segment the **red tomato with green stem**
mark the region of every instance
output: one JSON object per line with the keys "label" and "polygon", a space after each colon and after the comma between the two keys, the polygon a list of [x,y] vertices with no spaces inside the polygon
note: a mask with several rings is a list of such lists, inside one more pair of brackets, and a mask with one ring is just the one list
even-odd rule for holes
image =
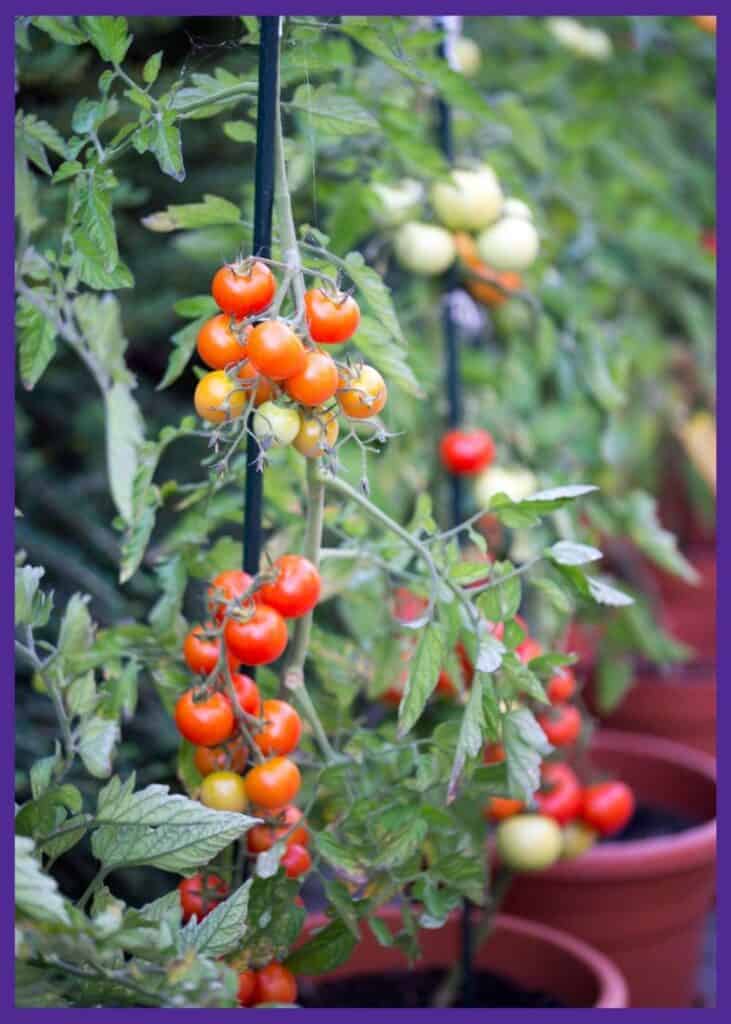
{"label": "red tomato with green stem", "polygon": [[274,1003],[281,1004],[292,1004],[296,1002],[297,996],[297,984],[294,975],[283,965],[273,962],[256,973],[256,986],[254,996],[254,1005]]}
{"label": "red tomato with green stem", "polygon": [[292,878],[297,878],[307,873],[311,869],[312,861],[309,851],[304,846],[297,844],[292,844],[287,846],[286,850],[281,859],[281,865],[285,870],[287,877]]}
{"label": "red tomato with green stem", "polygon": [[209,611],[213,614],[217,622],[222,622],[229,603],[235,600],[240,600],[252,585],[253,579],[249,574],[241,570],[225,570],[220,573],[212,580],[207,592],[207,603]]}
{"label": "red tomato with green stem", "polygon": [[227,743],[213,747],[197,746],[194,755],[194,763],[200,775],[204,777],[216,771],[229,770],[240,773],[245,769],[248,755],[248,749],[239,736]]}
{"label": "red tomato with green stem", "polygon": [[247,675],[240,673],[232,673],[231,680],[240,706],[243,711],[252,716],[259,717],[262,705],[259,689],[253,679]]}
{"label": "red tomato with green stem", "polygon": [[[204,627],[199,625],[192,628],[185,638],[183,645],[183,657],[192,672],[202,675],[208,675],[214,671],[218,663],[220,650],[220,640],[216,637],[206,635],[215,628],[212,623],[206,623]],[[233,667],[237,667],[239,663],[233,657],[229,656],[229,664]]]}
{"label": "red tomato with green stem", "polygon": [[572,698],[576,692],[576,680],[572,671],[568,667],[563,667],[552,676],[547,685],[546,694],[550,702],[554,705],[564,703]]}
{"label": "red tomato with green stem", "polygon": [[247,794],[251,803],[270,811],[281,810],[295,799],[301,784],[301,776],[296,764],[286,757],[278,756],[261,763],[252,768],[245,777]]}
{"label": "red tomato with green stem", "polygon": [[256,986],[256,971],[249,969],[239,974],[237,996],[238,1004],[244,1007],[249,1007],[253,1005]]}
{"label": "red tomato with green stem", "polygon": [[586,787],[583,794],[583,803],[582,816],[585,822],[604,836],[609,836],[622,830],[629,822],[635,810],[635,799],[632,790],[624,782],[614,780],[600,782]]}
{"label": "red tomato with green stem", "polygon": [[284,383],[284,389],[291,398],[305,406],[312,407],[324,404],[336,394],[339,381],[337,366],[329,354],[315,349],[306,353],[304,366],[300,372],[288,378]]}
{"label": "red tomato with green stem", "polygon": [[567,824],[579,815],[582,805],[582,791],[578,778],[569,765],[558,762],[545,763],[542,769],[542,777],[544,789],[538,791],[535,795],[535,801],[541,813],[552,818],[561,825]]}
{"label": "red tomato with green stem", "polygon": [[267,265],[259,260],[245,263],[242,267],[235,265],[225,265],[218,270],[214,276],[211,287],[212,296],[221,310],[239,319],[261,312],[270,305],[276,292],[276,279]]}
{"label": "red tomato with green stem", "polygon": [[[309,843],[309,835],[301,810],[294,805],[288,805],[277,814],[271,817],[266,824],[256,825],[247,832],[247,845],[250,852],[258,854],[271,848],[275,842],[283,839],[287,846],[294,844],[305,846]],[[252,808],[252,813],[256,816],[267,816],[267,811],[260,814],[258,808]]]}
{"label": "red tomato with green stem", "polygon": [[454,429],[444,434],[440,443],[440,455],[443,466],[453,475],[475,475],[492,463],[495,453],[494,441],[488,431],[481,429],[470,430]]}
{"label": "red tomato with green stem", "polygon": [[548,740],[555,747],[562,747],[572,744],[578,737],[581,731],[581,714],[574,705],[560,705],[543,714],[536,717]]}
{"label": "red tomato with green stem", "polygon": [[348,293],[337,293],[333,295],[322,289],[311,289],[305,293],[305,305],[308,328],[313,341],[324,344],[337,344],[346,341],[352,337],[360,322],[360,311],[356,300]]}
{"label": "red tomato with green stem", "polygon": [[197,350],[200,357],[207,366],[215,370],[222,370],[244,359],[246,355],[246,336],[251,328],[247,327],[240,338],[232,326],[230,316],[225,313],[220,313],[206,321],[201,327],[197,337]]}
{"label": "red tomato with green stem", "polygon": [[247,352],[250,362],[259,373],[274,381],[283,381],[301,373],[306,365],[306,351],[301,340],[287,324],[278,320],[266,320],[256,325],[249,334]]}
{"label": "red tomato with green stem", "polygon": [[299,743],[302,731],[302,722],[298,713],[291,705],[284,701],[273,699],[264,701],[262,707],[262,715],[265,724],[262,730],[254,735],[255,742],[264,755],[284,755],[293,751]]}
{"label": "red tomato with green stem", "polygon": [[226,883],[217,874],[197,875],[181,880],[178,886],[183,922],[187,922],[194,914],[199,922],[228,896],[229,889]]}
{"label": "red tomato with green stem", "polygon": [[230,652],[244,665],[253,666],[271,663],[279,658],[286,648],[288,637],[285,621],[278,611],[266,604],[262,603],[256,605],[252,615],[244,621],[234,618],[229,620],[224,631],[225,641]]}
{"label": "red tomato with green stem", "polygon": [[273,582],[264,584],[260,592],[261,599],[286,618],[299,618],[313,609],[319,599],[321,591],[321,577],[315,565],[306,558],[296,554],[288,554],[277,559],[272,567],[272,571],[276,574]]}
{"label": "red tomato with green stem", "polygon": [[214,746],[227,741],[234,731],[235,719],[230,702],[224,694],[216,692],[196,700],[197,693],[191,689],[182,694],[176,703],[175,712],[176,726],[185,739],[194,744],[204,746]]}

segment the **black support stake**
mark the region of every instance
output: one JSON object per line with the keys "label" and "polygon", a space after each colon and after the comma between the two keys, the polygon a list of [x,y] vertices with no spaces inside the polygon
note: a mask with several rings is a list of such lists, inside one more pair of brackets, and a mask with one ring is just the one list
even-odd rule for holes
{"label": "black support stake", "polygon": [[[454,302],[458,284],[458,270],[453,266],[446,276],[442,308],[447,405],[447,420],[450,430],[459,427],[463,419],[463,401],[460,365],[459,330],[454,315]],[[465,898],[461,926],[461,950],[462,981],[460,997],[460,1004],[465,1007],[474,1006],[475,1000],[474,969],[474,929],[472,923],[472,904]],[[448,163],[453,164],[455,155],[451,107],[441,97],[436,100],[437,125],[440,147]],[[464,520],[464,494],[462,478],[453,474],[449,474],[451,526],[455,526]],[[444,31],[444,37],[439,46],[439,56],[449,61],[449,37],[446,19],[440,18],[435,19],[436,27]]]}
{"label": "black support stake", "polygon": [[[269,258],[271,253],[272,216],[275,186],[275,132],[279,69],[279,16],[264,16],[259,18],[260,28],[255,175],[255,189],[253,231],[253,255]],[[257,466],[259,447],[255,438],[250,434],[247,439],[247,461],[244,503],[243,567],[252,576],[259,572],[262,541],[262,503],[263,473]]]}

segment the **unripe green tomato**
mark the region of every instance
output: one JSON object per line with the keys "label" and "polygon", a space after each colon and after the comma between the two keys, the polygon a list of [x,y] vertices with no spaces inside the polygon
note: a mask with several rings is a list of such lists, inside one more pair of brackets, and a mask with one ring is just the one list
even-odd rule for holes
{"label": "unripe green tomato", "polygon": [[421,183],[413,179],[405,178],[393,185],[378,183],[372,183],[371,190],[379,201],[373,217],[381,227],[395,227],[401,225],[413,215],[424,195],[424,189]]}
{"label": "unripe green tomato", "polygon": [[497,848],[501,859],[506,866],[516,871],[538,871],[548,868],[558,860],[561,855],[563,846],[561,828],[552,818],[539,814],[528,813],[516,815],[499,823],[496,834]]}
{"label": "unripe green tomato", "polygon": [[566,859],[571,859],[581,855],[591,848],[597,840],[599,834],[587,824],[579,820],[568,822],[563,828],[563,845],[562,856]]}
{"label": "unripe green tomato", "polygon": [[509,197],[505,199],[501,212],[503,217],[521,217],[528,220],[533,220],[533,214],[531,208],[523,201],[514,197]]}
{"label": "unripe green tomato", "polygon": [[520,466],[504,467],[498,465],[489,467],[476,478],[474,488],[475,497],[479,506],[484,508],[488,507],[492,498],[499,493],[504,493],[513,501],[522,501],[537,490],[537,481],[535,476],[529,469]]}
{"label": "unripe green tomato", "polygon": [[211,773],[204,778],[200,788],[199,799],[204,805],[216,810],[227,811],[241,813],[247,808],[248,802],[244,778],[236,772],[224,770]]}
{"label": "unripe green tomato", "polygon": [[497,270],[523,271],[532,265],[538,255],[539,245],[538,233],[532,221],[522,216],[507,216],[488,227],[478,236],[477,243],[481,258],[490,266]]}
{"label": "unripe green tomato", "polygon": [[503,204],[503,195],[497,176],[489,166],[485,165],[475,170],[453,170],[446,180],[436,182],[432,188],[430,198],[436,214],[443,224],[453,230],[477,231],[494,222],[501,212]]}
{"label": "unripe green tomato", "polygon": [[467,77],[473,77],[477,72],[481,62],[481,50],[479,46],[473,39],[466,37],[459,37],[454,44],[454,54],[458,71]]}
{"label": "unripe green tomato", "polygon": [[454,261],[456,254],[455,244],[451,233],[438,226],[413,221],[401,226],[394,239],[395,254],[399,263],[403,268],[416,274],[427,276],[435,276],[444,273]]}
{"label": "unripe green tomato", "polygon": [[299,432],[300,424],[300,418],[297,410],[291,407],[280,406],[270,400],[261,404],[254,415],[253,424],[254,433],[260,440],[269,440],[272,447],[281,447],[290,445]]}

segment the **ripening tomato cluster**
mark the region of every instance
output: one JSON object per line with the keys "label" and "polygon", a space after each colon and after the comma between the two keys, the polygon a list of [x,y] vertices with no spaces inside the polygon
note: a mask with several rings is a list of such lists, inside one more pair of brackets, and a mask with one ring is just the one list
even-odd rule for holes
{"label": "ripening tomato cluster", "polygon": [[[576,678],[570,668],[564,666],[557,670],[547,684],[546,695],[551,705],[549,709],[537,715],[537,720],[550,744],[555,747],[567,747],[574,743],[580,734],[582,725],[580,710],[569,702],[577,692]],[[534,638],[530,636],[527,625],[520,616],[516,616],[516,620],[526,634],[524,639],[516,648],[516,653],[522,662],[527,665],[543,653],[542,645]]]}
{"label": "ripening tomato cluster", "polygon": [[239,264],[222,266],[214,275],[211,292],[221,311],[202,325],[197,340],[198,354],[211,371],[201,378],[195,390],[194,402],[197,413],[204,419],[216,424],[236,419],[255,406],[252,428],[264,448],[292,446],[305,457],[317,459],[333,449],[339,434],[338,414],[353,420],[367,420],[381,413],[387,401],[387,387],[380,373],[370,365],[338,363],[322,346],[338,345],[352,338],[361,320],[358,302],[348,293],[322,287],[305,292],[304,311],[307,329],[304,333],[284,318],[263,315],[273,302],[277,291],[276,278],[265,262],[251,258]]}

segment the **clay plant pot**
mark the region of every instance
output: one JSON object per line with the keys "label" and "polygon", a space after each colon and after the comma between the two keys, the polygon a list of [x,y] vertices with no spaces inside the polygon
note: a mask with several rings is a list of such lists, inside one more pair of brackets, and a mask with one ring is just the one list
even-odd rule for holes
{"label": "clay plant pot", "polygon": [[[527,990],[544,992],[566,1006],[573,1008],[623,1008],[627,1006],[627,991],[625,981],[616,966],[605,956],[581,941],[545,925],[499,914],[492,934],[477,952],[475,967],[501,975]],[[348,961],[329,973],[318,977],[318,981],[345,979],[365,974],[373,975],[373,985],[378,986],[378,977],[397,971],[442,968],[446,971],[458,960],[460,946],[461,913],[455,912],[441,929],[422,929],[418,935],[423,956],[411,967],[404,953],[392,947],[388,948],[379,945],[369,928],[364,923],[361,928],[361,941]],[[384,907],[378,913],[393,932],[398,931],[402,918],[397,907]],[[323,915],[308,915],[304,934],[309,935],[326,922]]]}
{"label": "clay plant pot", "polygon": [[575,860],[562,862],[542,873],[519,876],[511,887],[505,906],[506,912],[545,922],[576,936],[608,955],[620,967],[629,985],[631,1007],[689,1007],[693,1001],[705,922],[713,901],[715,885],[716,826],[715,819],[715,760],[707,755],[663,739],[606,730],[598,733],[592,747],[592,762],[599,771],[622,779],[633,787],[639,803],[667,810],[700,823],[681,832],[660,838],[602,843]]}
{"label": "clay plant pot", "polygon": [[716,652],[716,582],[717,572],[715,546],[705,546],[692,548],[687,553],[687,557],[698,573],[700,579],[696,585],[691,585],[679,578],[654,569],[653,574],[661,599],[663,620],[666,629],[679,640],[694,649],[697,661],[714,663]]}

